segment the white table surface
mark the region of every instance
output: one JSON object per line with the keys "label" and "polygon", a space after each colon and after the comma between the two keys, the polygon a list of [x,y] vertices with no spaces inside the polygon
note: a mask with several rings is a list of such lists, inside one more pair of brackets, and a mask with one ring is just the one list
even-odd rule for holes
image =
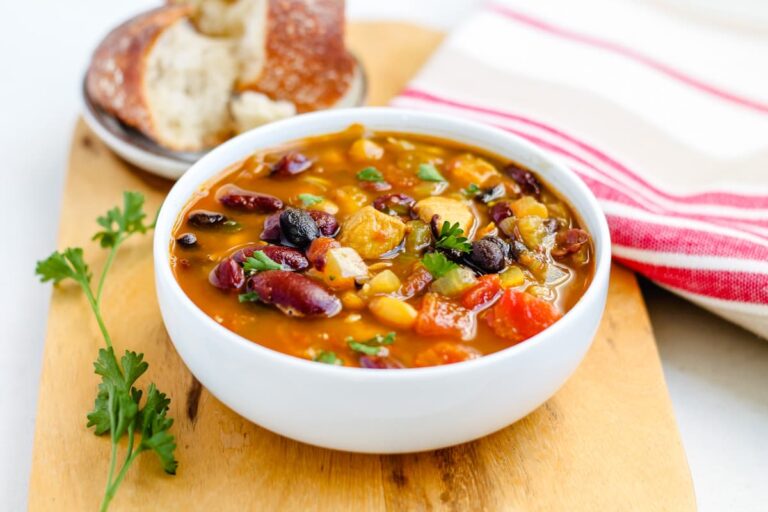
{"label": "white table surface", "polygon": [[[62,189],[71,132],[78,115],[80,78],[92,49],[106,29],[132,13],[160,2],[147,0],[112,2],[101,0],[44,0],[17,2],[0,2],[0,203],[4,208],[0,229],[2,268],[0,275],[0,405],[0,509],[12,511],[25,509],[39,376],[50,289],[37,283],[33,275],[34,260],[45,256],[55,248]],[[701,511],[768,511],[768,343],[649,284],[643,285],[679,425],[691,468]],[[350,17],[358,19],[379,18],[404,19],[447,29],[462,19],[480,0],[348,0]],[[768,3],[763,0],[647,0],[674,2],[687,9],[707,9],[708,14],[728,12],[768,29]]]}

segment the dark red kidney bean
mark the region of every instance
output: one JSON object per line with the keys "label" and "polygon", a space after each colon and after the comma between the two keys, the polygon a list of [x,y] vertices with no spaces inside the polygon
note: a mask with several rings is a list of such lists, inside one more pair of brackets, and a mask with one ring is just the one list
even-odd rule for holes
{"label": "dark red kidney bean", "polygon": [[209,228],[217,226],[227,221],[227,217],[219,212],[204,210],[195,210],[190,212],[187,219],[188,223],[199,228]]}
{"label": "dark red kidney bean", "polygon": [[405,194],[396,193],[379,196],[373,201],[373,207],[378,210],[389,215],[407,217],[411,217],[411,209],[415,202],[413,198]]}
{"label": "dark red kidney bean", "polygon": [[226,258],[219,263],[209,274],[209,282],[215,287],[226,290],[237,289],[241,288],[245,282],[245,275],[242,266],[232,258]]}
{"label": "dark red kidney bean", "polygon": [[506,195],[506,187],[501,183],[495,186],[483,189],[475,198],[483,204],[487,204],[503,197]]}
{"label": "dark red kidney bean", "polygon": [[197,240],[196,236],[192,233],[185,233],[176,238],[176,242],[182,247],[187,248],[191,248],[197,245]]}
{"label": "dark red kidney bean", "polygon": [[360,366],[367,369],[401,369],[405,367],[401,362],[396,359],[389,357],[380,357],[363,355],[359,359]]}
{"label": "dark red kidney bean", "polygon": [[302,154],[296,151],[292,151],[281,157],[279,161],[274,164],[271,169],[271,174],[276,176],[287,177],[299,174],[309,169],[313,165],[312,161]]}
{"label": "dark red kidney bean", "polygon": [[472,247],[468,259],[473,266],[484,273],[494,273],[502,271],[506,265],[506,256],[508,252],[508,245],[498,237],[488,236],[480,240],[472,242]]}
{"label": "dark red kidney bean", "polygon": [[246,286],[248,292],[253,292],[259,295],[261,301],[275,306],[288,316],[332,317],[341,311],[342,307],[340,300],[317,282],[301,274],[280,270],[270,270],[268,271],[260,272],[248,279]]}
{"label": "dark red kidney bean", "polygon": [[318,210],[309,210],[308,212],[310,216],[315,222],[322,236],[333,237],[339,232],[339,225],[337,219],[332,214]]}
{"label": "dark red kidney bean", "polygon": [[574,228],[558,233],[556,237],[556,245],[551,252],[552,256],[557,257],[562,257],[578,251],[582,246],[588,242],[589,236],[583,229]]}
{"label": "dark red kidney bean", "polygon": [[232,209],[253,213],[273,213],[283,208],[283,201],[277,197],[267,194],[246,190],[230,184],[222,187],[218,190],[217,195],[218,201],[225,206]]}
{"label": "dark red kidney bean", "polygon": [[513,163],[509,163],[504,169],[504,172],[519,185],[523,193],[539,196],[541,192],[541,186],[537,178],[529,171],[520,167]]}
{"label": "dark red kidney bean", "polygon": [[309,268],[309,261],[301,252],[293,248],[275,245],[254,245],[239,250],[230,257],[241,265],[257,251],[261,251],[268,257],[277,263],[281,264],[286,269],[301,271]]}
{"label": "dark red kidney bean", "polygon": [[440,218],[438,214],[434,214],[430,220],[429,225],[433,236],[436,240],[440,238],[440,235],[442,224],[440,221]]}
{"label": "dark red kidney bean", "polygon": [[269,216],[265,219],[262,232],[259,239],[270,242],[279,242],[281,238],[280,223],[280,213],[276,213]]}
{"label": "dark red kidney bean", "polygon": [[274,261],[283,265],[283,266],[295,271],[301,271],[309,268],[309,261],[301,252],[296,249],[288,247],[272,245],[260,248],[256,248],[256,250],[260,250],[264,252],[264,254]]}
{"label": "dark red kidney bean", "polygon": [[505,219],[514,215],[509,202],[503,201],[495,204],[490,208],[489,213],[490,217],[497,226]]}
{"label": "dark red kidney bean", "polygon": [[322,235],[315,221],[307,211],[295,208],[289,208],[280,213],[280,221],[281,241],[305,250],[313,240]]}

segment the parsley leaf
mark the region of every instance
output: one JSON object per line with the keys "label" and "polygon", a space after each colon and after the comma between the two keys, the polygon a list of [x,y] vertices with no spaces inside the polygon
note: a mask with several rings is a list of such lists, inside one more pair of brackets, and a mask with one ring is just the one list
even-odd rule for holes
{"label": "parsley leaf", "polygon": [[343,362],[334,352],[330,351],[325,351],[323,350],[313,358],[313,361],[332,365],[343,366]]}
{"label": "parsley leaf", "polygon": [[243,265],[243,267],[246,273],[253,273],[266,270],[279,270],[283,268],[281,264],[276,262],[270,258],[262,251],[255,251],[252,256],[247,258]]}
{"label": "parsley leaf", "polygon": [[389,353],[385,346],[390,345],[395,341],[396,333],[394,332],[390,332],[385,335],[377,334],[372,338],[359,342],[350,337],[348,337],[346,341],[350,349],[354,351],[363,353],[372,356],[385,356]]}
{"label": "parsley leaf", "polygon": [[238,300],[240,303],[253,302],[257,302],[261,299],[260,298],[259,294],[255,292],[246,292],[248,293],[239,294],[238,296]]}
{"label": "parsley leaf", "polygon": [[447,181],[441,174],[435,166],[431,164],[420,164],[418,170],[417,174],[418,178],[424,181],[437,182],[442,182]]}
{"label": "parsley leaf", "polygon": [[151,450],[155,452],[159,458],[162,466],[166,473],[175,474],[178,464],[173,453],[176,447],[175,438],[168,432],[174,421],[167,417],[170,401],[165,394],[157,390],[153,382],[148,388],[146,404],[138,415],[137,422],[142,437],[137,451]]}
{"label": "parsley leaf", "polygon": [[92,276],[83,258],[83,250],[80,248],[68,248],[63,253],[56,251],[47,258],[37,262],[35,272],[39,277],[41,282],[52,281],[56,284],[66,279],[72,279],[85,286],[89,285]]}
{"label": "parsley leaf", "polygon": [[323,197],[307,193],[302,193],[297,196],[302,203],[304,207],[312,206],[319,203],[323,201]]}
{"label": "parsley leaf", "polygon": [[371,166],[363,169],[356,174],[357,179],[362,181],[375,182],[380,182],[384,181],[384,175],[375,167]]}
{"label": "parsley leaf", "polygon": [[466,237],[463,236],[463,232],[458,223],[451,224],[447,221],[445,221],[441,228],[438,239],[435,245],[437,248],[441,248],[463,252],[469,252],[471,249],[471,244]]}
{"label": "parsley leaf", "polygon": [[481,189],[477,184],[473,183],[472,182],[469,186],[464,189],[461,190],[462,194],[466,196],[467,197],[473,197],[480,193]]}
{"label": "parsley leaf", "polygon": [[447,258],[444,254],[437,252],[433,252],[425,255],[421,260],[426,269],[431,273],[434,278],[439,278],[441,277],[451,270],[458,267],[458,265]]}
{"label": "parsley leaf", "polygon": [[123,199],[123,209],[115,207],[105,213],[106,214],[97,218],[97,223],[104,229],[96,233],[92,239],[100,242],[101,247],[106,248],[114,247],[123,241],[123,237],[135,233],[144,233],[155,225],[145,225],[144,222],[146,215],[143,210],[144,198],[143,194],[136,192],[124,192]]}

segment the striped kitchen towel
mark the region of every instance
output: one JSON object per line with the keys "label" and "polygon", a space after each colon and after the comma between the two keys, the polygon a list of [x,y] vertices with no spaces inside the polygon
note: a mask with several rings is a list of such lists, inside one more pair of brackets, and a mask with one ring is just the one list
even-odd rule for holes
{"label": "striped kitchen towel", "polygon": [[599,199],[610,224],[615,259],[676,293],[764,337],[768,337],[768,28],[748,27],[672,8],[661,0],[510,0],[489,4],[454,31],[416,79],[393,101],[393,105],[451,113],[496,125],[543,147],[581,176]]}

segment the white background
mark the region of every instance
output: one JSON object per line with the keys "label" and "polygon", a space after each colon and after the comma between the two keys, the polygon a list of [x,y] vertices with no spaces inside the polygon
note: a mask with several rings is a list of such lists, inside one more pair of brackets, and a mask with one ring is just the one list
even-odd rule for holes
{"label": "white background", "polygon": [[[0,351],[0,510],[25,510],[41,358],[50,289],[37,283],[33,275],[34,261],[55,248],[60,202],[70,136],[79,111],[79,86],[90,52],[107,29],[127,16],[157,3],[149,0],[114,2],[99,0],[43,0],[0,2],[0,209]],[[646,283],[644,288],[667,379],[694,480],[701,511],[755,511],[768,509],[768,343]],[[465,17],[480,0],[348,0],[350,18],[404,19],[447,29]],[[653,3],[677,3],[681,11],[708,17],[722,15],[739,17],[768,35],[768,4],[763,0],[645,0]]]}

